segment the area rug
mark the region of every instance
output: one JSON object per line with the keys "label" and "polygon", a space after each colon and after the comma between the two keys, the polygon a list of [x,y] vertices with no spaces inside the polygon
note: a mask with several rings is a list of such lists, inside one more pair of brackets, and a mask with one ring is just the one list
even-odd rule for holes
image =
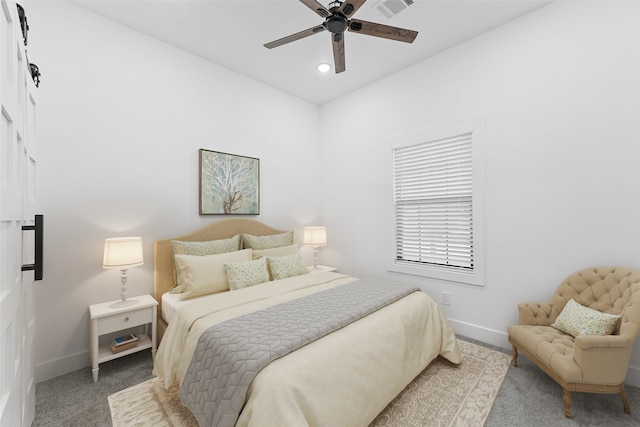
{"label": "area rug", "polygon": [[[433,362],[388,405],[371,424],[370,427],[445,427],[462,426],[466,427],[483,426],[509,367],[511,357],[506,354],[464,341],[459,340],[464,359],[460,365],[454,365],[440,357]],[[155,378],[108,396],[113,427],[129,427],[136,426],[197,427],[197,422],[188,409],[180,403],[177,386],[165,391],[159,379]]]}

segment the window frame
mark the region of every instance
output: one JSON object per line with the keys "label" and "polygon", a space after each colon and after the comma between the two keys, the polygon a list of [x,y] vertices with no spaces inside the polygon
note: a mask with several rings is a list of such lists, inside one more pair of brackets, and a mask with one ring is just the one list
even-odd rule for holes
{"label": "window frame", "polygon": [[[479,286],[484,286],[485,279],[484,256],[484,214],[485,168],[484,143],[484,120],[482,116],[470,117],[417,130],[391,139],[389,143],[388,158],[388,166],[386,199],[387,213],[387,231],[386,258],[388,271],[462,283]],[[472,228],[473,238],[473,268],[466,270],[430,264],[399,262],[396,258],[396,211],[394,201],[394,149],[401,147],[442,140],[467,133],[471,133],[472,171],[472,210],[473,224]]]}

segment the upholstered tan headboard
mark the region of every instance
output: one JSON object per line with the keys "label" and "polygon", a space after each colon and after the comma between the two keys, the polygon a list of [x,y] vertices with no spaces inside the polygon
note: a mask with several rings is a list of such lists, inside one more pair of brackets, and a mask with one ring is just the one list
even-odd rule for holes
{"label": "upholstered tan headboard", "polygon": [[229,238],[242,233],[260,236],[283,233],[284,231],[275,229],[255,220],[249,219],[236,219],[238,218],[218,221],[213,223],[193,232],[184,235],[154,241],[154,298],[159,302],[158,313],[158,327],[159,337],[161,338],[167,325],[162,318],[162,295],[174,286],[174,267],[171,240],[190,241],[205,241]]}

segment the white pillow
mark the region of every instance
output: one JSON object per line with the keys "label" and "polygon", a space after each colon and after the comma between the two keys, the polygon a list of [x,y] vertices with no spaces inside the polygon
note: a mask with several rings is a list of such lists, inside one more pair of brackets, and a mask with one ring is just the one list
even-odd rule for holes
{"label": "white pillow", "polygon": [[175,254],[175,264],[183,280],[184,290],[179,299],[184,300],[208,294],[230,290],[229,287],[224,264],[231,262],[246,262],[251,260],[252,254],[251,248],[239,251],[219,254],[201,256],[195,255]]}
{"label": "white pillow", "polygon": [[278,257],[282,256],[291,255],[298,253],[298,243],[293,244],[288,246],[258,250],[256,249],[253,250],[253,256],[252,254],[254,260],[260,258],[264,256],[271,257]]}
{"label": "white pillow", "polygon": [[564,308],[555,321],[551,326],[575,337],[582,335],[609,335],[614,332],[620,319],[620,316],[605,313],[583,306],[572,299],[567,302]]}
{"label": "white pillow", "polygon": [[248,262],[236,263],[228,263],[224,264],[225,272],[226,270],[230,290],[236,290],[252,286],[269,281],[269,276],[266,258],[262,258]]}
{"label": "white pillow", "polygon": [[[233,252],[240,250],[241,238],[239,234],[230,238],[210,241],[184,241],[172,240],[171,243],[173,255],[181,254],[202,256],[209,255]],[[174,258],[174,288],[171,289],[171,293],[180,293],[184,291],[184,281],[176,264]]]}

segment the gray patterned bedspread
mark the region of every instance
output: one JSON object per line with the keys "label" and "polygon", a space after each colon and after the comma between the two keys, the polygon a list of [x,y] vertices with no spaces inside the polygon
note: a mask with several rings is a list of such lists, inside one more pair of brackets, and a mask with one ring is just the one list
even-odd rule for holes
{"label": "gray patterned bedspread", "polygon": [[251,382],[258,372],[270,362],[374,312],[419,289],[415,287],[369,279],[364,279],[323,291],[223,322],[209,328],[200,336],[198,344],[182,384],[180,394],[182,402],[191,410],[201,426],[234,427],[245,401],[246,393]]}

